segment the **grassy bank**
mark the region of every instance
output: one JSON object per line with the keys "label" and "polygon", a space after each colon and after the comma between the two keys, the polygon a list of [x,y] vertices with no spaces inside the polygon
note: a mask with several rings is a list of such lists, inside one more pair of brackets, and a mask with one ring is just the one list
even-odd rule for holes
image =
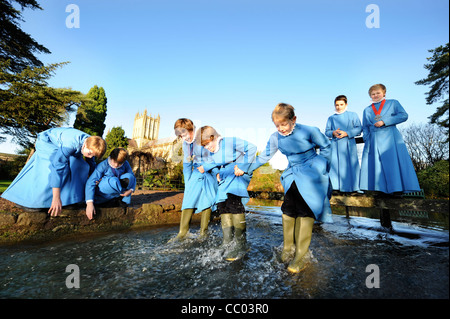
{"label": "grassy bank", "polygon": [[13,181],[9,180],[0,180],[0,193],[1,193],[6,190],[11,183]]}
{"label": "grassy bank", "polygon": [[267,165],[258,169],[253,172],[253,176],[248,187],[248,191],[258,191],[279,192],[283,192],[283,188],[280,181],[280,178],[282,171],[273,169]]}

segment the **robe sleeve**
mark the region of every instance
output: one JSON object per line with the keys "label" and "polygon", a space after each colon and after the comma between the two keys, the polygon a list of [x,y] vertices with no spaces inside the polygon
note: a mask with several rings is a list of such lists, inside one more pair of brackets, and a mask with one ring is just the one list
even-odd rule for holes
{"label": "robe sleeve", "polygon": [[235,138],[235,149],[236,151],[241,153],[241,157],[240,155],[237,160],[237,164],[238,168],[247,173],[251,164],[254,160],[257,150],[256,146],[253,144],[239,138]]}
{"label": "robe sleeve", "polygon": [[69,164],[69,157],[75,155],[77,150],[74,148],[61,146],[55,154],[51,159],[51,163],[50,186],[52,188],[61,188],[62,181],[64,172],[66,168]]}
{"label": "robe sleeve", "polygon": [[359,118],[356,113],[353,113],[352,116],[350,123],[351,126],[347,132],[349,138],[353,138],[361,134],[362,130],[362,127],[361,122]]}
{"label": "robe sleeve", "polygon": [[326,159],[329,167],[331,164],[331,143],[327,137],[323,134],[322,134],[318,128],[314,127],[313,128],[311,132],[311,141],[318,146],[320,151],[320,155]]}
{"label": "robe sleeve", "polygon": [[362,124],[363,140],[365,144],[370,138],[370,132],[369,125],[371,125],[367,118],[367,108],[366,108],[363,113],[363,120]]}
{"label": "robe sleeve", "polygon": [[278,134],[276,131],[275,133],[271,135],[264,151],[256,157],[254,161],[250,166],[248,170],[250,172],[252,172],[269,161],[275,154],[278,150],[278,138],[276,134]]}
{"label": "robe sleeve", "polygon": [[212,171],[212,173],[216,171],[217,171],[218,167],[222,165],[220,163],[210,162],[208,163],[203,163],[203,167],[206,172],[211,171]]}
{"label": "robe sleeve", "polygon": [[325,135],[330,138],[334,137],[333,136],[332,121],[332,117],[330,116],[327,121],[325,132]]}
{"label": "robe sleeve", "polygon": [[187,143],[183,143],[183,176],[185,185],[186,185],[190,178],[192,174],[192,170],[193,164],[192,160],[190,160],[189,156],[189,146]]}
{"label": "robe sleeve", "polygon": [[[134,177],[134,174],[130,165],[128,161],[125,161],[124,165],[125,167],[125,172],[123,173],[128,173],[133,175]],[[128,189],[136,190],[136,179],[131,179],[129,184],[127,188]]]}
{"label": "robe sleeve", "polygon": [[384,115],[382,119],[386,126],[390,126],[399,124],[406,121],[408,119],[408,115],[407,113],[402,106],[397,100],[391,100],[393,104],[392,111],[387,114]]}
{"label": "robe sleeve", "polygon": [[94,171],[87,180],[85,188],[85,201],[93,201],[94,199],[95,193],[95,189],[97,185],[96,182],[100,180],[105,174],[107,167],[108,163],[108,159],[106,159],[99,164]]}
{"label": "robe sleeve", "polygon": [[[212,156],[211,156],[209,151],[203,147],[202,148],[202,164],[204,168],[205,168],[205,164],[209,164],[214,162]],[[219,169],[218,167],[214,167],[211,169],[206,169],[204,170],[207,171],[211,171],[210,173],[214,176],[215,176],[219,173]]]}

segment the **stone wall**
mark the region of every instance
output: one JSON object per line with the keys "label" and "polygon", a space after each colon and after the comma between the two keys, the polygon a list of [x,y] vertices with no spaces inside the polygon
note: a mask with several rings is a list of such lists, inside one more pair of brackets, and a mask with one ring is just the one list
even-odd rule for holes
{"label": "stone wall", "polygon": [[127,149],[129,154],[129,162],[134,172],[138,171],[143,172],[153,169],[157,169],[164,168],[168,166],[170,167],[182,161],[182,142],[175,137],[166,138],[148,142],[141,147],[142,148],[135,147],[133,143],[130,143]]}
{"label": "stone wall", "polygon": [[[94,219],[90,220],[86,217],[84,209],[63,209],[59,217],[51,217],[45,212],[34,212],[18,211],[12,212],[0,211],[0,245],[9,244],[14,244],[28,242],[39,242],[52,240],[67,236],[76,236],[81,234],[102,232],[116,230],[124,230],[134,228],[161,225],[179,224],[180,218],[181,204],[143,204],[138,207],[124,207],[96,208],[96,214]],[[201,214],[194,214],[192,223],[199,223],[201,218]]]}

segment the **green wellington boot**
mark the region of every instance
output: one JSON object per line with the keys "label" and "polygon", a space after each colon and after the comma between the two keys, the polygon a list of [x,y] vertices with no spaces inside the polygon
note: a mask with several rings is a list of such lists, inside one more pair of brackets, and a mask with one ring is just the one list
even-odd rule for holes
{"label": "green wellington boot", "polygon": [[289,263],[287,270],[292,273],[298,273],[306,268],[306,262],[304,258],[305,254],[308,252],[311,240],[312,235],[312,231],[314,223],[314,218],[308,217],[297,217],[296,220],[295,232],[296,230],[295,238],[296,242],[295,255],[294,259]]}
{"label": "green wellington boot", "polygon": [[181,211],[180,225],[180,229],[178,235],[170,240],[168,241],[170,242],[184,239],[184,237],[188,234],[190,222],[194,211],[194,209],[185,209]]}
{"label": "green wellington boot", "polygon": [[232,214],[233,223],[234,229],[235,246],[233,249],[225,258],[228,261],[234,261],[240,258],[245,254],[246,246],[246,227],[245,214],[244,213],[240,214]]}
{"label": "green wellington boot", "polygon": [[296,219],[293,217],[287,216],[286,214],[282,214],[283,236],[283,249],[281,255],[281,261],[284,263],[293,258],[294,256],[295,245],[294,242],[295,223]]}
{"label": "green wellington boot", "polygon": [[210,208],[203,210],[201,213],[200,235],[201,239],[202,238],[206,237],[211,216],[211,209]]}
{"label": "green wellington boot", "polygon": [[222,245],[226,245],[228,244],[232,241],[233,237],[233,223],[232,214],[221,214],[221,225],[223,233],[223,241]]}

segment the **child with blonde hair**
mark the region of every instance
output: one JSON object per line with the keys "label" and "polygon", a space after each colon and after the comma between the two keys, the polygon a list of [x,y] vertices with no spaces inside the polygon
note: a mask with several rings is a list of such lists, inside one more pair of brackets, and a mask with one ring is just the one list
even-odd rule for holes
{"label": "child with blonde hair", "polygon": [[96,166],[94,157],[101,158],[106,150],[106,143],[100,136],[92,136],[73,128],[58,127],[47,130],[38,134],[35,146],[35,152],[8,188],[3,192],[2,197],[26,208],[38,209],[49,208],[48,213],[52,216],[58,216],[64,206],[76,204],[85,200],[85,185],[89,175]]}
{"label": "child with blonde hair", "polygon": [[224,257],[227,261],[233,261],[242,257],[245,252],[246,236],[245,205],[249,199],[247,188],[251,179],[251,174],[247,173],[256,153],[256,146],[246,141],[236,137],[222,137],[212,126],[204,126],[196,133],[196,142],[210,151],[213,162],[209,163],[205,163],[197,169],[202,173],[211,171],[215,168],[220,168],[217,178],[219,182],[216,198],[217,209],[221,217],[221,223],[223,234],[223,243],[225,246],[234,240],[235,244],[234,248]]}
{"label": "child with blonde hair", "polygon": [[[313,225],[316,220],[324,222],[332,222],[329,199],[331,195],[331,187],[328,174],[330,162],[330,142],[326,136],[320,132],[318,128],[296,123],[295,108],[288,104],[279,103],[272,112],[272,120],[277,130],[270,137],[265,150],[256,159],[249,170],[251,172],[269,161],[279,149],[287,158],[289,162],[288,166],[281,176],[281,180],[284,190],[285,198],[281,207],[283,228],[283,249],[281,257],[283,262],[287,262],[291,257],[294,249],[294,256],[288,267],[288,272],[297,273],[306,268],[306,260],[305,256],[309,249],[312,236]],[[320,150],[320,155],[315,151],[317,146]]]}
{"label": "child with blonde hair", "polygon": [[375,84],[369,88],[369,95],[372,99],[372,104],[365,108],[363,115],[363,132],[364,146],[361,163],[360,184],[360,190],[378,191],[390,194],[398,192],[401,193],[420,191],[420,187],[418,181],[411,159],[401,134],[395,125],[405,122],[408,118],[408,115],[400,103],[394,99],[386,99],[386,87],[382,84]]}
{"label": "child with blonde hair", "polygon": [[196,143],[195,126],[191,119],[181,118],[174,123],[174,129],[176,136],[183,140],[182,148],[183,150],[183,174],[185,186],[180,223],[179,233],[174,239],[178,240],[184,238],[188,233],[191,219],[194,213],[201,213],[200,236],[203,237],[207,234],[208,227],[211,216],[212,210],[214,210],[214,201],[217,189],[217,182],[215,177],[209,173],[205,174],[200,173],[197,169],[205,162],[210,161],[209,151]]}
{"label": "child with blonde hair", "polygon": [[110,154],[108,158],[99,164],[86,183],[86,187],[85,191],[86,195],[86,214],[89,219],[92,219],[95,212],[95,208],[94,204],[104,204],[113,200],[118,199],[125,205],[129,205],[131,201],[131,195],[136,186],[136,179],[129,163],[127,160],[128,156],[128,152],[123,148],[115,148]]}

